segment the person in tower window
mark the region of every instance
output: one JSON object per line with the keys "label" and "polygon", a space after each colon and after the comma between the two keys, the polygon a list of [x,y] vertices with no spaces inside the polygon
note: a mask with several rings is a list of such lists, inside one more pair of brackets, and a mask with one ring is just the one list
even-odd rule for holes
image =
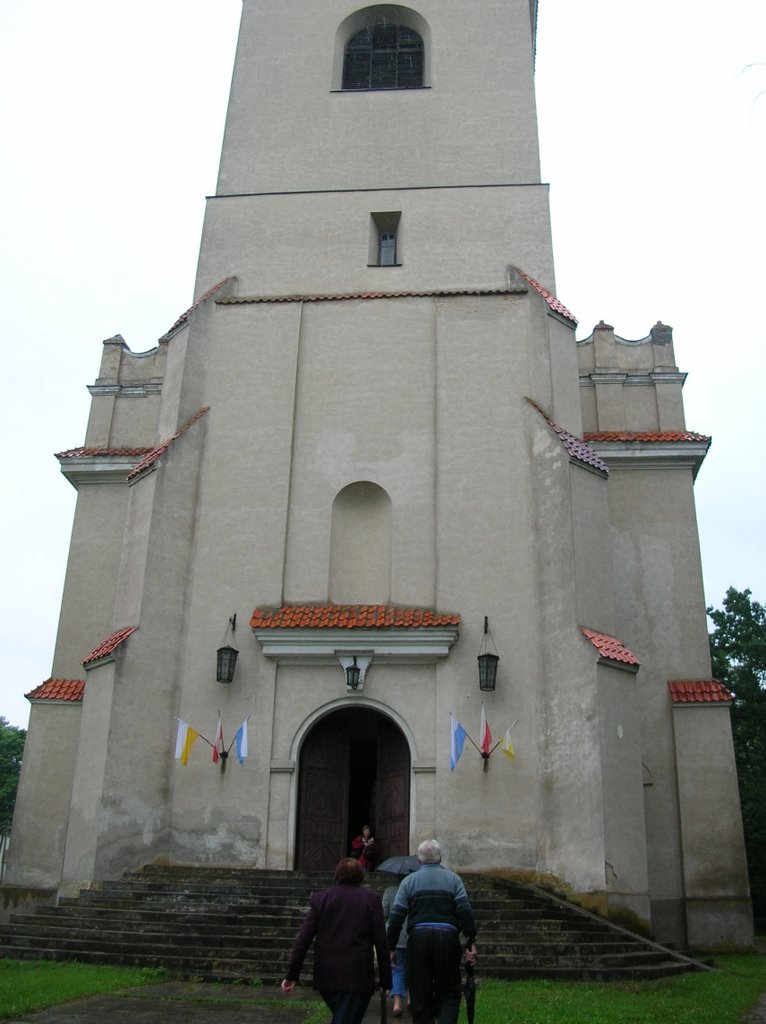
{"label": "person in tower window", "polygon": [[353,857],[357,858],[364,871],[371,870],[374,865],[375,857],[377,850],[377,843],[372,833],[372,828],[368,825],[364,825],[362,833],[353,840],[351,845]]}

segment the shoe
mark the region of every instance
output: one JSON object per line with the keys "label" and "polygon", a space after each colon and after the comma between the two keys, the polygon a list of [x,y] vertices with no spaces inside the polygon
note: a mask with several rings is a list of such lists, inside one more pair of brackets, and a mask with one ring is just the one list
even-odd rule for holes
{"label": "shoe", "polygon": [[400,1007],[394,1007],[392,1011],[392,1016],[398,1018],[402,1016],[402,1008]]}

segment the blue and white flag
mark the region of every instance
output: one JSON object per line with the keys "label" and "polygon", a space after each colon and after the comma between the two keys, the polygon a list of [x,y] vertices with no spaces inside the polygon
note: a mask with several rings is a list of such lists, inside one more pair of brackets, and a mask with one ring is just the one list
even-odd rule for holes
{"label": "blue and white flag", "polygon": [[239,728],[235,736],[236,754],[239,764],[243,764],[248,755],[248,738],[247,729],[248,719],[246,719]]}
{"label": "blue and white flag", "polygon": [[451,743],[450,764],[451,770],[454,770],[462,754],[466,736],[466,732],[450,712],[451,738]]}

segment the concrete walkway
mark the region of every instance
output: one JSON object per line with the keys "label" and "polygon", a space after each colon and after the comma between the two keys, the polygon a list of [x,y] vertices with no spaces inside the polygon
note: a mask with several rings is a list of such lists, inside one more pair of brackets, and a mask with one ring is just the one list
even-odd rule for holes
{"label": "concrete walkway", "polygon": [[[180,1024],[208,1024],[219,1019],[228,1024],[305,1024],[307,1013],[320,998],[310,987],[300,987],[294,994],[286,995],[276,986],[253,987],[245,985],[222,985],[187,982],[171,982],[125,990],[119,994],[89,997],[28,1014],[6,1024],[119,1024],[165,1024],[176,1021]],[[374,996],[363,1024],[380,1024],[380,998]]]}
{"label": "concrete walkway", "polygon": [[766,995],[762,995],[758,1005],[751,1011],[742,1018],[742,1024],[766,1024]]}

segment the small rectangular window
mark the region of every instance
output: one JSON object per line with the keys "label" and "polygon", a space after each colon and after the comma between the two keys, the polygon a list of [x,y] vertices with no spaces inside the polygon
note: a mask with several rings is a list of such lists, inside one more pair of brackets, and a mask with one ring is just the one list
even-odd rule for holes
{"label": "small rectangular window", "polygon": [[379,264],[382,266],[390,266],[396,264],[396,237],[395,233],[383,233],[380,235],[379,256]]}
{"label": "small rectangular window", "polygon": [[373,212],[370,218],[370,235],[368,265],[373,266],[395,266],[401,264],[401,246],[400,225],[401,211]]}

